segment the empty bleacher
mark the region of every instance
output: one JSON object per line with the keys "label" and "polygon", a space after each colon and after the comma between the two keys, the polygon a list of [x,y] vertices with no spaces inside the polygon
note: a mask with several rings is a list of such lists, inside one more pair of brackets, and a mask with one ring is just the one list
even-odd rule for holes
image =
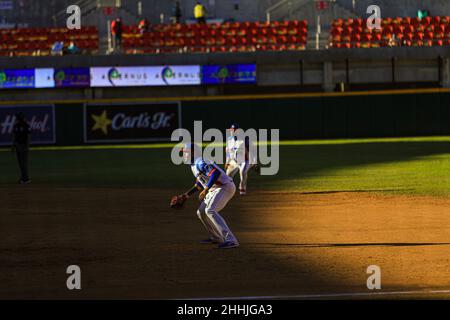
{"label": "empty bleacher", "polygon": [[385,18],[381,20],[381,29],[371,29],[367,27],[367,21],[361,18],[353,19],[338,19],[334,20],[330,33],[330,47],[335,48],[373,48],[403,46],[407,47],[438,46],[450,45],[450,16],[435,16],[431,17],[426,17],[421,19],[417,17],[407,17]]}
{"label": "empty bleacher", "polygon": [[210,52],[237,52],[270,51],[304,50],[306,46],[308,27],[306,21],[279,21],[269,23],[263,22],[231,22],[220,24],[216,23],[206,24],[167,24],[153,25],[149,31],[141,34],[137,27],[132,26],[124,27],[123,36],[123,45],[126,54],[187,53],[199,52],[203,53]]}

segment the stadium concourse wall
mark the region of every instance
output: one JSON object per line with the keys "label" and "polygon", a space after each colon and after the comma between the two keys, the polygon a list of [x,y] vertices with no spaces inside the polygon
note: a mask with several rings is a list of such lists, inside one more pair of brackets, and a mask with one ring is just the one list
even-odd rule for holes
{"label": "stadium concourse wall", "polygon": [[[159,99],[112,100],[88,101],[21,102],[18,108],[43,108],[54,107],[54,125],[46,120],[47,131],[54,131],[54,139],[47,135],[47,144],[62,146],[93,144],[120,144],[156,141],[169,141],[173,130],[180,127],[192,130],[194,121],[203,121],[203,131],[209,128],[227,129],[232,123],[238,123],[244,128],[267,129],[280,129],[280,139],[316,139],[427,136],[450,135],[450,89],[424,89],[407,91],[319,94],[302,94],[258,97],[242,96],[210,98],[188,98],[179,100]],[[5,122],[1,109],[14,110],[15,102],[0,102],[0,122]],[[119,116],[122,128],[113,129],[114,116]],[[122,125],[127,117],[137,119],[133,122],[127,122],[126,126]],[[149,123],[139,118],[142,114],[151,118]],[[38,114],[33,121],[39,123]],[[4,142],[9,139],[3,136]]]}
{"label": "stadium concourse wall", "polygon": [[103,67],[201,65],[256,64],[257,84],[250,86],[232,86],[220,85],[210,86],[172,87],[118,88],[53,89],[27,90],[0,90],[0,101],[35,100],[113,99],[129,97],[145,98],[154,97],[218,96],[216,95],[303,92],[321,91],[332,92],[341,89],[343,83],[346,90],[399,88],[442,87],[450,87],[450,52],[448,47],[425,47],[417,48],[397,47],[399,48],[314,50],[278,52],[257,52],[190,54],[129,55],[38,57],[0,57],[0,69],[53,68],[57,69],[70,68]]}

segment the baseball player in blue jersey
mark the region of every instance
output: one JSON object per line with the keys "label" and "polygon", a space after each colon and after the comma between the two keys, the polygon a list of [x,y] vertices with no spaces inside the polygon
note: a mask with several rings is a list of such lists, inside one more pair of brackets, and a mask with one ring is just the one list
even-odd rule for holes
{"label": "baseball player in blue jersey", "polygon": [[192,172],[196,180],[195,184],[191,189],[181,196],[183,202],[185,201],[195,193],[201,191],[199,197],[201,203],[197,211],[198,217],[208,232],[210,237],[200,243],[207,244],[219,243],[219,248],[231,248],[239,246],[238,241],[222,217],[219,213],[235,195],[236,188],[231,178],[229,178],[223,170],[213,162],[196,156],[201,154],[200,148],[195,144],[186,144],[183,149],[183,156],[185,163],[190,163]]}

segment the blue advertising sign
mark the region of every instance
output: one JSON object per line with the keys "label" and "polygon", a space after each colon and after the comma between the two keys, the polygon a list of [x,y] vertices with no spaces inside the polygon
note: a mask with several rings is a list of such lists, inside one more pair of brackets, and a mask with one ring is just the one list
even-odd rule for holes
{"label": "blue advertising sign", "polygon": [[202,70],[203,76],[203,84],[256,84],[256,64],[236,64],[232,65],[217,65],[203,66]]}
{"label": "blue advertising sign", "polygon": [[29,124],[31,130],[30,143],[35,144],[55,144],[55,122],[54,105],[38,105],[36,106],[0,106],[0,145],[11,145],[13,128],[16,120],[16,114],[20,112],[24,114],[26,120]]}
{"label": "blue advertising sign", "polygon": [[55,87],[67,88],[74,87],[90,87],[90,68],[66,68],[62,69],[55,69],[54,74]]}
{"label": "blue advertising sign", "polygon": [[11,0],[0,0],[0,10],[13,10],[13,1]]}
{"label": "blue advertising sign", "polygon": [[0,69],[0,88],[35,88],[35,69],[19,69],[15,70],[11,69]]}

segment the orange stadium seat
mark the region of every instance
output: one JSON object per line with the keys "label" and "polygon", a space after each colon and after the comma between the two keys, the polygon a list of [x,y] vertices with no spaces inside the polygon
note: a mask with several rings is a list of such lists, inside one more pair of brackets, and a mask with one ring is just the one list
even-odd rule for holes
{"label": "orange stadium seat", "polygon": [[94,53],[98,51],[99,41],[97,27],[84,27],[80,30],[73,30],[69,31],[64,28],[31,28],[9,29],[0,29],[0,42],[6,44],[2,47],[2,51],[1,55],[12,56],[23,56],[46,55],[50,53],[51,48],[56,41],[62,41],[67,45],[70,41],[74,41],[75,45],[81,49],[86,53]]}
{"label": "orange stadium seat", "polygon": [[151,54],[170,51],[181,52],[245,52],[261,50],[269,51],[303,50],[306,45],[308,26],[306,21],[293,20],[280,22],[276,21],[270,23],[260,22],[235,22],[203,24],[191,24],[187,25],[181,24],[153,25],[149,32],[142,34],[133,32],[134,28],[124,28],[124,48],[126,53],[142,53]]}
{"label": "orange stadium seat", "polygon": [[348,48],[349,46],[355,48],[375,48],[387,46],[441,46],[450,44],[450,16],[434,16],[432,17],[425,17],[421,19],[417,17],[405,17],[385,18],[381,20],[381,30],[374,29],[370,30],[366,25],[366,20],[360,18],[356,19],[337,19],[332,22],[330,33],[330,45],[334,48]]}

